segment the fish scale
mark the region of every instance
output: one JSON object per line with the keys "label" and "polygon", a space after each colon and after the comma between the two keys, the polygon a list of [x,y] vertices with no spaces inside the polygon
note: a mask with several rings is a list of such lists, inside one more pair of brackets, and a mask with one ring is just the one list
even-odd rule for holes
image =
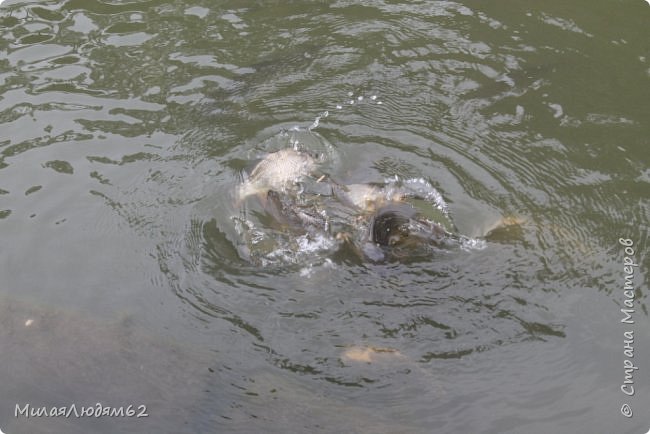
{"label": "fish scale", "polygon": [[239,192],[239,198],[242,200],[249,196],[257,194],[262,195],[271,190],[283,191],[295,184],[302,178],[312,173],[316,166],[316,161],[309,154],[289,148],[269,154],[255,166],[249,178],[242,186]]}

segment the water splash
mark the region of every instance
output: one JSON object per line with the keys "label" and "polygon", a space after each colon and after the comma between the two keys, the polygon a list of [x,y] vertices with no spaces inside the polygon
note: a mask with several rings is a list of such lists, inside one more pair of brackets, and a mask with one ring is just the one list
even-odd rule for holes
{"label": "water splash", "polygon": [[378,97],[375,93],[369,96],[363,95],[357,95],[355,96],[354,92],[347,92],[347,96],[351,98],[345,103],[338,103],[334,105],[337,110],[342,110],[345,104],[349,105],[353,105],[361,103],[367,98],[368,99],[367,103],[373,103],[377,105],[383,104],[381,100],[377,100]]}
{"label": "water splash", "polygon": [[313,122],[307,129],[310,131],[318,127],[321,119],[326,117],[330,114],[329,113],[328,111],[324,111],[317,116]]}

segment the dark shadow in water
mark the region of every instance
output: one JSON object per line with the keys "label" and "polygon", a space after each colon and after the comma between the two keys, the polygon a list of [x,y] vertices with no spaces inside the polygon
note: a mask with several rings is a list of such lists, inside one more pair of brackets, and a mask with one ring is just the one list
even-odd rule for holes
{"label": "dark shadow in water", "polygon": [[[112,321],[100,321],[75,312],[64,311],[3,297],[0,304],[0,345],[3,361],[2,394],[0,405],[1,428],[7,432],[59,433],[196,432],[192,427],[205,388],[209,381],[211,358],[209,352],[177,343],[160,335],[155,336],[137,327],[135,318],[127,317]],[[34,409],[70,406],[74,404],[80,413],[82,407],[96,406],[97,402],[112,407],[121,407],[145,405],[149,417],[69,417],[13,417],[17,403],[22,410],[27,403]]]}

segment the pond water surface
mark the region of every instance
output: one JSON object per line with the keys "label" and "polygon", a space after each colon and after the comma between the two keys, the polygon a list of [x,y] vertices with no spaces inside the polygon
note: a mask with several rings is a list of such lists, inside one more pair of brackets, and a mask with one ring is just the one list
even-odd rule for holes
{"label": "pond water surface", "polygon": [[[650,6],[644,1],[455,2],[357,1],[137,1],[131,2],[6,0],[0,7],[0,427],[5,433],[301,433],[645,433],[650,427],[650,327],[648,321],[648,219],[650,215]],[[459,234],[484,240],[482,248],[444,248],[426,257],[389,261],[364,261],[327,251],[276,262],[252,261],[243,248],[234,193],[255,160],[292,142],[298,132],[301,145],[327,150],[327,171],[350,183],[384,182],[388,179],[421,179],[441,192]],[[147,417],[16,417],[16,408],[88,407],[98,403],[106,407],[146,406]],[[627,254],[635,262],[632,292],[623,293],[625,247],[618,239],[632,242]],[[622,393],[626,360],[633,362],[634,396]],[[633,306],[633,324],[621,322],[625,300]],[[503,217],[519,222],[484,236]],[[622,416],[622,405],[629,404],[633,417]],[[633,358],[623,350],[632,336]]]}

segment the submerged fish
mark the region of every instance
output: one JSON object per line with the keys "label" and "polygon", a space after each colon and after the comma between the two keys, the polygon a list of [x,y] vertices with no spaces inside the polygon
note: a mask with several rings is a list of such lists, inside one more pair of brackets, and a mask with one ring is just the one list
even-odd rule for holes
{"label": "submerged fish", "polygon": [[240,186],[238,197],[240,201],[251,195],[259,195],[263,196],[271,190],[283,192],[293,186],[304,177],[312,173],[316,167],[316,160],[307,153],[295,150],[291,148],[287,148],[270,154],[257,164],[246,181]]}

